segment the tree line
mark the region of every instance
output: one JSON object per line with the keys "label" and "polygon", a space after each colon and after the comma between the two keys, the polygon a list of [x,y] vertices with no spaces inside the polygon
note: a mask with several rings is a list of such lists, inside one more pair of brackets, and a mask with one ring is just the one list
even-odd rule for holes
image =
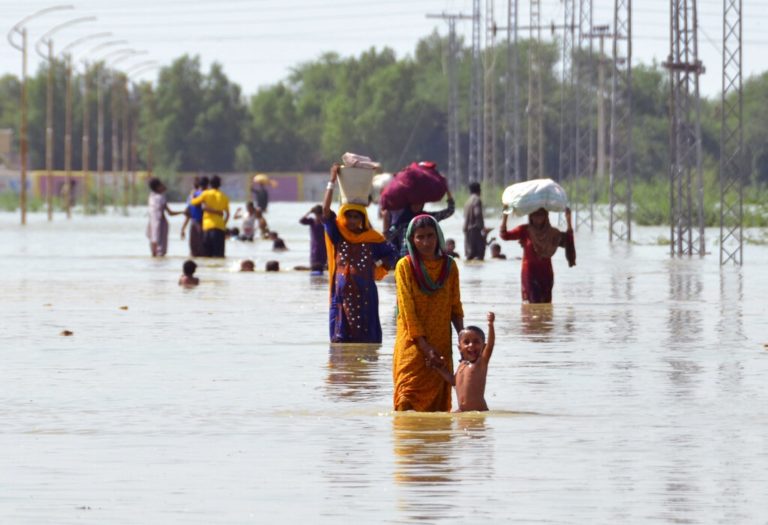
{"label": "tree line", "polygon": [[[123,141],[123,114],[136,121],[137,170],[152,162],[155,168],[171,171],[261,171],[324,170],[345,151],[362,152],[380,161],[391,171],[415,159],[431,159],[447,167],[447,103],[449,92],[446,57],[447,39],[435,32],[419,41],[412,56],[398,57],[390,48],[372,49],[350,58],[327,52],[314,60],[296,65],[286,79],[247,97],[216,62],[204,72],[198,57],[183,56],[160,70],[156,85],[128,83],[121,73],[104,68],[103,63],[73,74],[73,169],[80,169],[83,104],[89,104],[90,168],[95,168],[97,149],[97,81],[104,95],[105,165],[108,169],[112,162],[111,131],[116,117],[118,140]],[[667,175],[669,143],[668,74],[656,63],[633,68],[634,173],[641,181]],[[745,144],[746,148],[745,174],[754,181],[768,184],[768,117],[768,73],[746,80],[744,87]],[[561,94],[565,88],[560,79],[557,44],[546,42],[538,52],[543,62],[544,138],[544,172],[557,179],[559,160]],[[45,165],[45,134],[47,65],[42,65],[28,81],[29,169],[42,169]],[[720,100],[702,100],[702,144],[706,169],[716,170],[719,154]],[[467,151],[469,132],[469,95],[471,76],[471,49],[462,42],[456,61],[460,98],[459,114],[461,151]],[[54,169],[64,168],[65,88],[65,65],[55,60],[54,119],[55,138]],[[12,128],[18,143],[20,79],[9,73],[0,79],[0,128]],[[504,67],[498,67],[492,78],[496,90],[497,166],[502,166],[504,131],[504,94],[508,77]],[[521,108],[526,106],[528,41],[519,43]],[[597,61],[578,56],[573,59],[594,72],[584,94],[597,100]],[[495,51],[498,66],[507,63],[504,46]],[[524,155],[526,134],[522,132],[521,142]],[[87,100],[81,88],[88,84]]]}

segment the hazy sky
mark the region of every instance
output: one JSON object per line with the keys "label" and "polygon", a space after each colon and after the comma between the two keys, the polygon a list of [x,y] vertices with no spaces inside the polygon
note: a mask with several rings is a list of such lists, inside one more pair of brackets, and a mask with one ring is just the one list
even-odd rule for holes
{"label": "hazy sky", "polygon": [[[344,56],[355,55],[371,47],[391,47],[402,57],[412,53],[418,40],[436,29],[442,34],[447,33],[447,23],[425,18],[426,13],[471,13],[472,0],[134,0],[122,2],[111,0],[81,0],[73,3],[75,9],[49,13],[28,23],[31,44],[47,31],[68,19],[97,15],[98,21],[75,25],[58,31],[53,37],[57,50],[83,36],[103,32],[113,32],[113,37],[88,41],[71,49],[75,58],[100,58],[109,51],[126,47],[147,52],[115,64],[116,69],[127,68],[152,59],[164,66],[183,54],[199,55],[206,70],[212,61],[220,62],[229,78],[241,85],[245,94],[255,93],[259,87],[283,80],[297,64],[317,58],[324,51],[335,51]],[[634,0],[634,63],[663,62],[669,51],[669,2],[662,0]],[[721,89],[722,0],[699,0],[700,56],[708,72],[701,78],[702,94],[715,97]],[[758,6],[767,0],[744,0],[744,31],[743,64],[745,77],[768,69],[768,37],[762,33],[768,23],[768,9]],[[62,2],[34,0],[0,0],[0,28],[5,32],[25,16]],[[5,42],[0,48],[0,73],[21,74],[21,54]],[[561,0],[542,0],[542,22],[562,23],[563,12]],[[613,24],[612,0],[594,0],[594,24]],[[494,9],[499,26],[506,26],[507,1],[496,0]],[[129,44],[89,53],[95,46],[110,40],[127,40]],[[457,30],[469,43],[471,34],[470,21],[458,22]],[[29,59],[30,75],[37,69],[40,60],[32,44]],[[528,25],[528,3],[521,0],[520,25]],[[139,74],[141,80],[155,79],[157,69]]]}

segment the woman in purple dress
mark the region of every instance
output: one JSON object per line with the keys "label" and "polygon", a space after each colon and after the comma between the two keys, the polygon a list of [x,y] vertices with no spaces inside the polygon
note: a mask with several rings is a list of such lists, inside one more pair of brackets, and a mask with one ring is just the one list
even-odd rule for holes
{"label": "woman in purple dress", "polygon": [[382,343],[382,334],[378,311],[378,294],[375,280],[381,280],[397,261],[396,249],[379,233],[371,228],[365,206],[355,204],[345,204],[341,206],[338,216],[330,209],[333,193],[340,165],[334,164],[331,170],[331,179],[327,186],[322,210],[325,230],[328,257],[330,292],[329,323],[331,341],[337,343]]}

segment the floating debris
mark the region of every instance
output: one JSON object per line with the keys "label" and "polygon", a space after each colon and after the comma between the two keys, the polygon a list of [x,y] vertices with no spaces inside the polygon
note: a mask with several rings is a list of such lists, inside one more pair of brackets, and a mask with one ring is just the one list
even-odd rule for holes
{"label": "floating debris", "polygon": [[69,330],[64,330],[60,332],[61,337],[62,336],[71,336],[75,333]]}
{"label": "floating debris", "polygon": [[128,306],[124,305],[125,306],[120,306],[119,309],[122,310],[128,310]]}

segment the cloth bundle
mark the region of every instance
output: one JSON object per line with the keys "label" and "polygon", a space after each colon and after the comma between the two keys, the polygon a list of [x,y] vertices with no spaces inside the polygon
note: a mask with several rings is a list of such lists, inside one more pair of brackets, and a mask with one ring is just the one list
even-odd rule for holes
{"label": "cloth bundle", "polygon": [[412,204],[423,204],[429,202],[440,201],[448,191],[447,181],[439,172],[435,163],[431,162],[414,162],[396,174],[382,191],[380,201],[381,208],[388,210],[396,210],[405,208]]}
{"label": "cloth bundle", "polygon": [[542,208],[551,212],[563,212],[569,204],[565,190],[557,183],[550,179],[535,179],[514,184],[506,188],[502,195],[502,202],[506,207],[504,213],[520,217],[528,215]]}

